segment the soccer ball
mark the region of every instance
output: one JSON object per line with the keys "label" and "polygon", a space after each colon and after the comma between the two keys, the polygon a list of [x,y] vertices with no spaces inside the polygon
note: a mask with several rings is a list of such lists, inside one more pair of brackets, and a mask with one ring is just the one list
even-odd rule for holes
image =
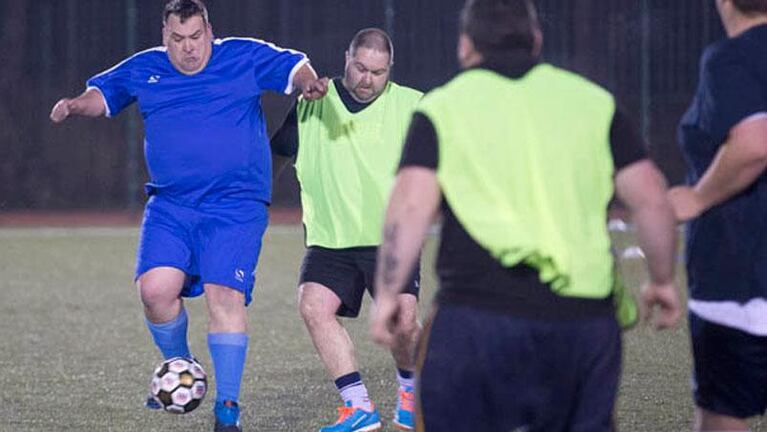
{"label": "soccer ball", "polygon": [[200,364],[192,358],[175,357],[165,361],[155,369],[152,378],[150,391],[155,400],[168,412],[179,414],[187,413],[195,409],[199,406],[207,391],[207,376]]}

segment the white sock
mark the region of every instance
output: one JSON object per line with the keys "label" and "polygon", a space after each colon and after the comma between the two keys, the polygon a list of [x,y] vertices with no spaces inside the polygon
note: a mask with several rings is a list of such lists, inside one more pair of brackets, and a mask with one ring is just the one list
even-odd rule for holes
{"label": "white sock", "polygon": [[[336,381],[337,388],[346,406],[360,408],[366,411],[372,411],[373,407],[368,394],[367,388],[357,374],[352,381],[348,379],[349,376],[342,377],[342,379]],[[347,382],[340,383],[343,380]]]}
{"label": "white sock", "polygon": [[[397,372],[397,380],[401,389],[404,391],[413,391],[415,378],[414,377],[414,372],[402,370],[401,371],[398,367]],[[409,377],[403,377],[403,374],[409,375]]]}

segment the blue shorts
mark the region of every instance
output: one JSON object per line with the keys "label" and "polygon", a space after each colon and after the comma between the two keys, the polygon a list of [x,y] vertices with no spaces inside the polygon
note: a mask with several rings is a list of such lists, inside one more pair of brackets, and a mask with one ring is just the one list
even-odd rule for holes
{"label": "blue shorts", "polygon": [[525,319],[498,312],[465,306],[440,305],[435,315],[425,328],[419,347],[417,384],[418,398],[418,416],[426,430],[463,432],[484,431],[527,431],[531,432],[570,431],[608,432],[613,430],[613,414],[621,367],[621,330],[613,316],[574,320],[557,321]]}
{"label": "blue shorts", "polygon": [[179,205],[158,196],[152,196],[146,205],[137,253],[136,278],[155,267],[171,267],[179,269],[188,276],[181,295],[185,297],[194,297],[203,294],[203,284],[223,285],[244,293],[247,306],[251,301],[257,263],[265,230],[268,222],[268,206],[260,202],[248,202],[235,208],[205,207],[192,208]]}
{"label": "blue shorts", "polygon": [[689,322],[694,364],[693,392],[696,406],[715,413],[743,419],[764,414],[767,404],[767,337],[752,335],[739,330],[713,323],[690,313]]}

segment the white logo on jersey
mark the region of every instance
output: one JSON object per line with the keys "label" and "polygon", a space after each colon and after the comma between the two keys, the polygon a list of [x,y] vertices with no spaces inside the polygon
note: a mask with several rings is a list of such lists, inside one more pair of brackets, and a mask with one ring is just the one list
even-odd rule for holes
{"label": "white logo on jersey", "polygon": [[152,84],[159,82],[160,78],[160,76],[158,75],[151,75],[147,81],[147,83]]}
{"label": "white logo on jersey", "polygon": [[240,282],[244,282],[245,275],[245,271],[241,269],[237,269],[236,271],[235,269],[235,279]]}

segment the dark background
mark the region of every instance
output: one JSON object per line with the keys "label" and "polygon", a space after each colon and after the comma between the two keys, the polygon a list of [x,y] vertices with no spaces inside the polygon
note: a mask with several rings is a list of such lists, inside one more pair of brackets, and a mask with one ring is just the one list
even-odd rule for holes
{"label": "dark background", "polygon": [[[143,159],[141,122],[134,107],[113,120],[76,118],[56,127],[47,120],[51,107],[60,97],[76,95],[83,90],[85,80],[135,52],[161,44],[161,0],[0,0],[0,159],[0,211],[28,209],[136,209],[144,203],[143,184],[146,179]],[[582,73],[614,92],[620,102],[635,118],[650,143],[651,153],[673,184],[683,180],[684,165],[675,143],[675,127],[696,86],[699,55],[706,44],[724,35],[712,0],[537,0],[545,36],[545,60]],[[385,28],[394,36],[395,54],[394,80],[426,91],[446,81],[458,70],[455,58],[457,15],[464,0],[207,0],[216,37],[251,36],[307,52],[319,74],[334,76],[343,73],[343,51],[356,31],[369,25]],[[268,94],[263,102],[271,131],[280,123],[292,99]],[[297,206],[295,179],[287,171],[275,187],[275,206]]]}

